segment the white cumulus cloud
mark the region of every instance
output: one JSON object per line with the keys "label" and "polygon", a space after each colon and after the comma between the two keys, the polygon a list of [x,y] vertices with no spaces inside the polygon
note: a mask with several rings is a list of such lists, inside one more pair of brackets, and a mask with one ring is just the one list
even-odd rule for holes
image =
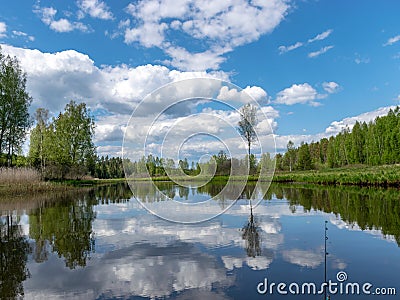
{"label": "white cumulus cloud", "polygon": [[93,0],[81,0],[77,2],[78,7],[80,8],[83,13],[88,14],[92,17],[105,20],[109,20],[113,18],[113,16],[108,6],[103,1]]}
{"label": "white cumulus cloud", "polygon": [[[239,0],[233,1],[174,0],[144,0],[129,4],[126,10],[132,17],[134,26],[125,29],[125,40],[126,44],[138,43],[145,47],[157,47],[163,50],[170,58],[167,62],[184,70],[197,70],[217,69],[224,60],[222,56],[238,46],[258,40],[260,36],[270,32],[282,21],[289,8],[288,0],[256,1]],[[174,31],[179,31],[191,37],[195,42],[200,41],[204,44],[204,48],[197,51],[190,51],[177,43],[172,37]]]}
{"label": "white cumulus cloud", "polygon": [[304,83],[302,84],[294,84],[290,87],[283,90],[278,93],[276,98],[275,103],[280,104],[290,105],[299,104],[308,104],[312,106],[317,106],[321,104],[315,100],[320,99],[325,95],[319,95],[317,91],[308,83]]}
{"label": "white cumulus cloud", "polygon": [[219,93],[217,99],[221,100],[225,100],[230,101],[228,100],[238,101],[244,103],[249,103],[255,101],[264,103],[268,101],[268,97],[266,91],[260,87],[256,86],[248,86],[244,89],[240,91],[234,88],[229,89],[227,86],[222,86]]}

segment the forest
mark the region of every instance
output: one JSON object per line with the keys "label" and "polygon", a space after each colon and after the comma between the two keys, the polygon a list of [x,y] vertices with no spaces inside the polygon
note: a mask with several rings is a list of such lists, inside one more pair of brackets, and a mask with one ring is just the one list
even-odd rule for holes
{"label": "forest", "polygon": [[276,154],[276,169],[289,171],[296,170],[304,170],[328,168],[336,168],[351,165],[365,164],[366,165],[375,166],[400,163],[400,108],[398,107],[389,111],[388,115],[379,117],[369,123],[363,122],[356,122],[351,130],[347,128],[337,135],[329,138],[324,138],[316,142],[302,143],[297,149],[290,140],[287,145],[287,151],[283,154]]}

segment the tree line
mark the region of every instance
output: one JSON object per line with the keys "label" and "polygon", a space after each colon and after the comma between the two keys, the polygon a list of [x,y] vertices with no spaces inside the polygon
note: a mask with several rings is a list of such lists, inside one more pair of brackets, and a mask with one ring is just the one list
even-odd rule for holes
{"label": "tree line", "polygon": [[386,116],[377,117],[374,121],[367,122],[356,122],[352,129],[346,128],[337,135],[329,138],[324,138],[317,142],[303,143],[296,148],[293,142],[289,141],[287,145],[287,151],[283,154],[276,154],[276,169],[290,171],[295,170],[305,170],[325,168],[335,168],[350,165],[362,164],[375,166],[378,165],[400,163],[400,108],[398,107],[393,110],[391,109]]}
{"label": "tree line", "polygon": [[225,151],[221,150],[216,154],[212,155],[209,161],[195,163],[193,160],[190,164],[187,158],[180,159],[176,164],[172,158],[160,158],[150,153],[147,157],[143,156],[137,161],[132,162],[126,159],[124,162],[126,176],[143,177],[152,176],[150,177],[167,176],[168,174],[179,175],[180,170],[187,175],[194,176],[199,175],[203,169],[203,174],[228,175],[254,175],[260,173],[261,168],[273,169],[274,161],[269,153],[263,153],[258,160],[254,154],[247,155],[241,159],[228,156]]}

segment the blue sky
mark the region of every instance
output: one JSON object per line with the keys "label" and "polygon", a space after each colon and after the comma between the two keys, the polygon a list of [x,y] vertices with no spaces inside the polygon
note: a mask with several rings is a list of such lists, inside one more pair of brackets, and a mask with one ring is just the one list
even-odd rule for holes
{"label": "blue sky", "polygon": [[340,1],[233,0],[223,1],[174,0],[119,1],[79,0],[75,1],[14,1],[3,4],[0,13],[0,41],[3,52],[17,56],[28,75],[28,89],[33,98],[32,111],[38,107],[47,107],[54,114],[58,113],[70,99],[87,102],[97,119],[96,142],[100,154],[119,155],[126,123],[135,106],[149,93],[163,85],[180,79],[209,76],[226,80],[248,91],[265,109],[265,115],[275,132],[278,150],[282,149],[290,138],[297,143],[314,140],[337,133],[347,125],[351,128],[356,120],[371,120],[378,115],[387,113],[388,108],[400,102],[400,1],[374,1],[370,0]]}

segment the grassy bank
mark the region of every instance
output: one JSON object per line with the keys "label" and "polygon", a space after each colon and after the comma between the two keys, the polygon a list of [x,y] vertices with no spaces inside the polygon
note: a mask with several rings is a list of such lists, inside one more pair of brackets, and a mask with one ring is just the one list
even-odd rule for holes
{"label": "grassy bank", "polygon": [[398,165],[368,166],[358,165],[356,166],[350,166],[342,168],[319,170],[284,172],[276,172],[273,181],[276,182],[297,182],[318,184],[331,185],[352,185],[365,186],[400,187],[400,166]]}
{"label": "grassy bank", "polygon": [[[328,185],[345,185],[368,186],[395,187],[400,187],[400,165],[369,166],[359,165],[341,168],[318,170],[285,172],[276,171],[272,181],[280,183],[304,183]],[[40,176],[35,170],[22,168],[18,169],[0,169],[0,195],[26,195],[32,193],[42,193],[55,191],[63,191],[75,188],[125,182],[126,178],[110,179],[97,179],[69,180],[45,182],[40,180]],[[228,182],[229,176],[225,175],[222,175],[213,177],[212,182]],[[153,181],[170,181],[169,176],[159,176],[151,179]],[[257,181],[259,177],[255,176],[249,176],[248,181]],[[150,178],[136,178],[130,180],[145,181],[150,180]],[[233,176],[232,179],[242,181],[244,176]],[[189,177],[179,179],[189,181],[194,180]]]}
{"label": "grassy bank", "polygon": [[[363,165],[354,165],[341,168],[319,170],[299,171],[288,172],[276,171],[272,181],[280,183],[304,183],[328,185],[344,185],[367,186],[396,187],[400,187],[400,165],[367,166]],[[226,174],[213,177],[212,182],[225,182],[230,178]],[[153,181],[171,181],[167,176],[159,176],[151,179]],[[248,181],[257,181],[259,176],[253,175],[254,176],[249,176]],[[150,178],[136,178],[131,180],[144,181],[150,180]],[[233,176],[232,179],[240,181],[244,178],[240,176]],[[193,180],[189,177],[179,179],[188,181]]]}

